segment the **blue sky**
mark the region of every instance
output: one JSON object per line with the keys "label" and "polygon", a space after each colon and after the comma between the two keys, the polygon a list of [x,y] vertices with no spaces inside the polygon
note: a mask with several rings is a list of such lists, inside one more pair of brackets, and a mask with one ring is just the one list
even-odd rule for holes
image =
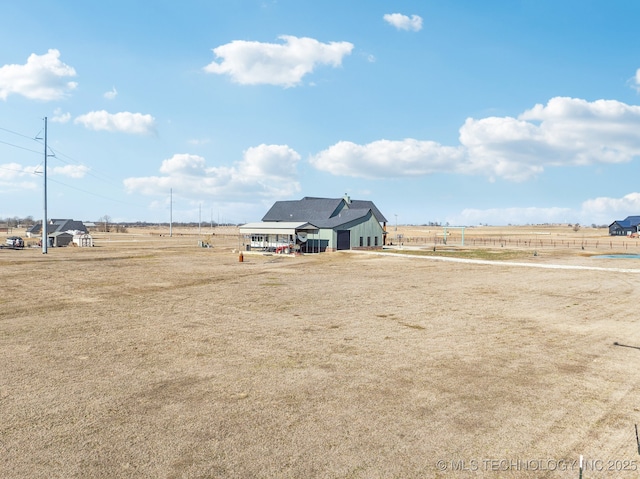
{"label": "blue sky", "polygon": [[640,37],[637,33],[640,3],[634,0],[603,0],[329,1],[281,0],[106,2],[38,1],[4,2],[0,38],[0,217],[43,216],[43,195],[43,118],[48,117],[48,216],[95,221],[107,214],[114,221],[168,222],[172,197],[173,221],[258,222],[274,201],[314,196],[373,200],[391,223],[418,224],[437,222],[450,225],[563,223],[604,224],[640,213]]}

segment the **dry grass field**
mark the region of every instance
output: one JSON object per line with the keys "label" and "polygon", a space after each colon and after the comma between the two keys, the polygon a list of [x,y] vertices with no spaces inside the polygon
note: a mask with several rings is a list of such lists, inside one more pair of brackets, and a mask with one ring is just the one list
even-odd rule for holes
{"label": "dry grass field", "polygon": [[[172,237],[140,230],[122,234],[96,234],[94,248],[51,248],[46,256],[37,248],[0,251],[0,476],[7,478],[456,478],[461,477],[578,478],[578,457],[584,455],[584,478],[637,478],[640,458],[634,425],[640,421],[640,330],[636,316],[640,291],[640,259],[592,259],[591,254],[640,253],[636,240],[607,237],[606,231],[587,228],[576,231],[566,227],[468,228],[463,248],[454,233],[445,246],[437,240],[442,228],[398,227],[403,247],[388,254],[345,252],[297,256],[246,254],[240,263],[237,236],[223,231],[211,236],[176,230]],[[198,239],[213,244],[212,248],[197,248]],[[469,261],[447,261],[452,254]]]}

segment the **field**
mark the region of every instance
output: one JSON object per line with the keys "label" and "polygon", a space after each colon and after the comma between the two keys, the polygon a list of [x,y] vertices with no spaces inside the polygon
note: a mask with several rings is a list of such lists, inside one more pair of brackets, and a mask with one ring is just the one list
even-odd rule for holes
{"label": "field", "polygon": [[[297,256],[246,254],[239,262],[240,241],[233,230],[165,232],[143,230],[95,235],[95,248],[50,248],[46,256],[37,248],[0,251],[0,476],[8,478],[455,478],[461,477],[578,478],[580,454],[584,456],[584,478],[637,477],[640,459],[635,427],[640,420],[640,330],[637,319],[640,278],[640,260],[593,258],[593,254],[640,253],[637,239],[608,237],[604,229],[557,227],[467,228],[463,247],[459,230],[442,242],[442,227],[390,227],[396,249],[380,254],[344,252]],[[198,241],[212,244],[211,248],[198,247]]]}

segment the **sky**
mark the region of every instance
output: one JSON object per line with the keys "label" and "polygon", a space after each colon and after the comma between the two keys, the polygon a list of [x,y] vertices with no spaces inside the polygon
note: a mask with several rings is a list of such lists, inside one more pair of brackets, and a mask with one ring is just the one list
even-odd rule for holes
{"label": "sky", "polygon": [[510,225],[557,223],[604,225],[640,213],[640,2],[633,0],[366,0],[156,0],[152,2],[63,0],[0,1],[0,218],[44,217],[45,117],[46,125],[47,217],[95,221],[107,216],[114,222],[190,222],[241,223],[259,221],[275,201],[317,197],[372,200],[391,224]]}

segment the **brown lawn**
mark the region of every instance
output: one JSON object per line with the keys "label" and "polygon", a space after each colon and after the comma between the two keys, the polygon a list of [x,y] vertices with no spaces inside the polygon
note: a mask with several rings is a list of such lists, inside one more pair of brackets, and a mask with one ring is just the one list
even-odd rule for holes
{"label": "brown lawn", "polygon": [[[377,255],[345,252],[289,257],[248,253],[240,263],[238,238],[227,230],[212,236],[177,230],[172,238],[143,231],[95,236],[95,248],[51,248],[46,256],[37,248],[0,251],[0,476],[10,478],[448,478],[466,477],[578,478],[578,456],[585,455],[585,477],[636,477],[640,458],[634,425],[640,421],[640,329],[636,318],[640,284],[640,259],[590,259],[591,253],[640,253],[634,239],[610,239],[603,230],[561,228],[467,229],[466,248],[456,247],[452,238],[445,247],[433,239],[442,228],[398,228],[405,238],[431,238],[403,244],[402,254]],[[472,262],[453,262],[427,257],[435,249],[475,255]],[[567,243],[545,246],[524,244],[542,237]],[[200,239],[213,243],[213,248],[197,248]],[[488,245],[489,237],[503,242]]]}

